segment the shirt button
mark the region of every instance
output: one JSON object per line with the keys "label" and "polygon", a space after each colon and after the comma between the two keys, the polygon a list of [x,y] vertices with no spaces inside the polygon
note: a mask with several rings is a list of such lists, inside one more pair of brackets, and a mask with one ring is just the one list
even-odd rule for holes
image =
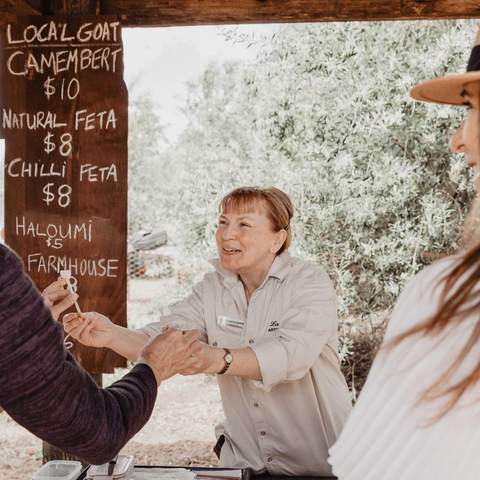
{"label": "shirt button", "polygon": [[258,408],[259,407],[259,403],[258,402],[254,402],[253,405],[254,407]]}
{"label": "shirt button", "polygon": [[218,345],[218,344],[215,340],[212,344],[212,346],[217,347]]}
{"label": "shirt button", "polygon": [[265,436],[266,434],[266,432],[265,431],[261,431],[260,434],[261,436]]}
{"label": "shirt button", "polygon": [[267,460],[268,463],[270,463],[274,460],[273,459],[272,457],[268,457]]}
{"label": "shirt button", "polygon": [[254,342],[254,339],[249,339],[248,343],[251,344],[255,343]]}

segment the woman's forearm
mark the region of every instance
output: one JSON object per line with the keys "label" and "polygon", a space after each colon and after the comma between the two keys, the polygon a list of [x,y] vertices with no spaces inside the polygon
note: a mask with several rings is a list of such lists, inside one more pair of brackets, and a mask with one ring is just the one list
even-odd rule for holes
{"label": "woman's forearm", "polygon": [[113,326],[112,338],[108,345],[106,346],[120,355],[130,360],[135,361],[137,360],[145,344],[149,339],[148,335],[142,332],[128,329],[117,325]]}
{"label": "woman's forearm", "polygon": [[[238,376],[254,380],[262,380],[262,377],[258,361],[256,355],[252,349],[248,347],[244,348],[238,349],[231,349],[233,360],[225,375]],[[212,355],[211,371],[208,373],[217,373],[222,370],[225,364],[223,358],[225,354],[225,350],[222,348],[215,348]]]}

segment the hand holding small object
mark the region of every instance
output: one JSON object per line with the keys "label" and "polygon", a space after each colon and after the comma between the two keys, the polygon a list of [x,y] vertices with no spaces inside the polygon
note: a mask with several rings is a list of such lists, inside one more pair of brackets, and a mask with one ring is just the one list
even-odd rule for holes
{"label": "hand holding small object", "polygon": [[[71,295],[75,295],[78,299],[78,295],[76,294],[77,288],[78,283],[76,278],[72,276],[70,270],[60,270],[60,279],[66,280],[66,286],[68,291]],[[69,341],[68,340],[70,336],[69,333],[64,339],[64,344],[67,351],[73,347],[73,342]],[[74,303],[77,313],[81,316],[82,312],[76,299]]]}
{"label": "hand holding small object", "polygon": [[84,345],[97,348],[108,347],[113,339],[115,325],[106,317],[96,312],[85,312],[80,314],[76,313],[72,313],[66,314],[63,318],[63,323],[65,331],[70,336]]}
{"label": "hand holding small object", "polygon": [[58,320],[61,314],[75,304],[78,298],[77,294],[66,289],[68,283],[66,279],[60,278],[52,283],[43,290],[42,296],[45,303],[50,310],[52,317],[56,320]]}

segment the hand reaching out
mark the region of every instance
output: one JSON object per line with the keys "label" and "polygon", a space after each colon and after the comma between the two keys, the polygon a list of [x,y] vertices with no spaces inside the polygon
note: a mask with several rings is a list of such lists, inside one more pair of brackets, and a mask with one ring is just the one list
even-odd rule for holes
{"label": "hand reaching out", "polygon": [[225,353],[224,349],[213,347],[203,342],[199,342],[199,348],[198,352],[194,357],[188,366],[179,372],[181,375],[193,375],[201,373],[217,373],[224,367],[224,363],[223,357]]}
{"label": "hand reaching out", "polygon": [[183,332],[182,331],[167,327],[162,334],[154,338],[145,346],[140,355],[139,362],[145,363],[151,367],[155,375],[158,386],[162,380],[165,380],[182,371],[190,370],[198,360],[198,356],[201,351],[201,344],[198,340],[199,332],[195,330]]}
{"label": "hand reaching out", "polygon": [[96,312],[81,313],[83,314],[74,313],[66,314],[63,318],[64,331],[73,338],[86,346],[101,348],[109,346],[113,339],[115,326],[107,317]]}

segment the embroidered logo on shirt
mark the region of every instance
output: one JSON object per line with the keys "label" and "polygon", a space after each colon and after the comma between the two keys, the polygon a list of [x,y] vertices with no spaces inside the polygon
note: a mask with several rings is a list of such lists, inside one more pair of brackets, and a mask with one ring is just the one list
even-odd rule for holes
{"label": "embroidered logo on shirt", "polygon": [[271,321],[268,327],[268,332],[273,332],[279,329],[279,324],[276,320],[272,320],[274,321]]}

